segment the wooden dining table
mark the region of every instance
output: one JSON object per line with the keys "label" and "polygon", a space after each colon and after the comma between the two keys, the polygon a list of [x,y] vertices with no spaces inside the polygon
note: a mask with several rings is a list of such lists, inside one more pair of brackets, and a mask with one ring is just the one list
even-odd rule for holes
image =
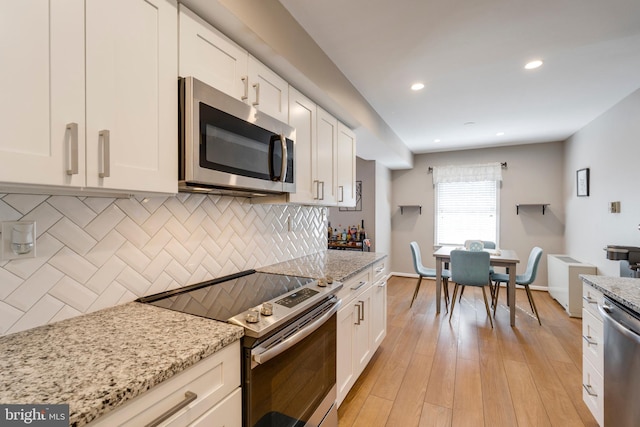
{"label": "wooden dining table", "polygon": [[[509,273],[508,292],[508,303],[510,310],[510,322],[511,326],[515,326],[515,320],[516,308],[515,299],[516,291],[515,293],[516,268],[520,260],[517,254],[514,250],[504,249],[485,249],[490,255],[490,265],[498,267],[506,267]],[[436,259],[436,292],[437,296],[436,305],[436,312],[440,314],[440,309],[442,294],[442,276],[443,264],[450,262],[450,255],[452,250],[459,249],[465,249],[457,246],[442,246],[432,254]]]}

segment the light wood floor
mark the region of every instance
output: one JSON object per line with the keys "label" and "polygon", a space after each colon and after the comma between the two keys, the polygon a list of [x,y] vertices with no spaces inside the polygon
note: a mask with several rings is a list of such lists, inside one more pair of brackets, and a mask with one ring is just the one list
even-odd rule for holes
{"label": "light wood floor", "polygon": [[517,290],[516,327],[511,329],[505,291],[501,289],[500,302],[492,331],[486,314],[481,289],[467,286],[461,304],[457,302],[451,323],[447,313],[435,314],[435,281],[423,280],[419,295],[411,309],[409,305],[417,278],[392,277],[388,282],[388,334],[375,355],[339,409],[339,427],[364,426],[368,427],[455,426],[519,427],[530,426],[598,426],[582,399],[582,355],[581,320],[568,317],[560,305],[545,292],[532,292],[542,320],[541,327],[533,317],[524,291]]}

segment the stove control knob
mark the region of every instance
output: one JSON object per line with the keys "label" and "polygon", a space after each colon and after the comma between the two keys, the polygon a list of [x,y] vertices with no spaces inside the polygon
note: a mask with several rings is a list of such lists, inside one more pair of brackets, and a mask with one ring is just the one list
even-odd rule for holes
{"label": "stove control knob", "polygon": [[273,313],[273,305],[270,303],[263,303],[261,308],[260,313],[265,316],[271,316]]}
{"label": "stove control knob", "polygon": [[260,319],[260,312],[256,310],[253,310],[246,314],[245,321],[248,323],[258,323]]}
{"label": "stove control knob", "polygon": [[326,287],[327,285],[327,281],[325,279],[321,278],[317,280],[317,286],[320,287]]}
{"label": "stove control knob", "polygon": [[330,276],[326,276],[325,279],[328,284],[332,284],[333,282],[333,278]]}

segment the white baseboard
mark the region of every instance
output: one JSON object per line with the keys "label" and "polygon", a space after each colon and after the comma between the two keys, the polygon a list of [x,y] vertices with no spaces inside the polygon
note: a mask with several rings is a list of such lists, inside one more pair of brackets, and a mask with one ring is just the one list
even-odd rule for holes
{"label": "white baseboard", "polygon": [[[414,273],[396,272],[391,272],[388,277],[395,276],[413,278],[417,278],[418,274]],[[546,286],[542,286],[538,285],[534,286],[530,286],[531,291],[532,290],[548,292],[548,287]],[[435,280],[435,278],[427,277],[422,280]],[[501,287],[505,287],[505,283],[501,283]]]}

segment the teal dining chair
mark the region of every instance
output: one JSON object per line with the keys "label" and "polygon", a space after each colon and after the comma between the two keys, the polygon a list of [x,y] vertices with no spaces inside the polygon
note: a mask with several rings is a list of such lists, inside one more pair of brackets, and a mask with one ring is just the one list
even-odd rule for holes
{"label": "teal dining chair", "polygon": [[[419,289],[423,278],[436,278],[436,269],[424,267],[422,263],[420,248],[417,242],[413,241],[410,244],[415,271],[419,276],[411,302],[410,307],[411,307],[418,294]],[[444,288],[445,298],[445,306],[448,310],[449,291],[448,293],[448,280],[450,276],[449,270],[443,269],[442,274],[442,284]]]}
{"label": "teal dining chair", "polygon": [[493,323],[485,290],[485,287],[490,285],[490,253],[482,251],[452,250],[450,256],[451,280],[455,283],[450,314],[450,320],[454,310],[456,297],[459,287],[474,286],[482,288],[483,296],[486,310],[492,329]]}
{"label": "teal dining chair", "polygon": [[[535,280],[539,263],[543,253],[542,249],[538,247],[534,247],[530,253],[525,273],[521,275],[516,275],[515,282],[517,286],[522,286],[525,288],[530,305],[540,325],[542,324],[529,286]],[[509,275],[494,273],[491,278],[494,283],[494,317],[495,315],[495,306],[497,306],[500,284],[501,283],[509,283]]]}
{"label": "teal dining chair", "polygon": [[[490,241],[476,240],[483,244],[483,249],[496,249],[496,243],[492,241]],[[492,297],[492,307],[494,303],[493,297],[494,295],[494,291],[493,286],[491,281],[489,285],[490,289],[490,294]],[[470,242],[474,241],[472,240],[467,240],[464,245],[467,250],[469,249]],[[462,288],[462,289],[459,296],[459,302],[461,299],[463,294],[464,288]],[[494,270],[492,266],[490,266],[490,273],[493,274]]]}

